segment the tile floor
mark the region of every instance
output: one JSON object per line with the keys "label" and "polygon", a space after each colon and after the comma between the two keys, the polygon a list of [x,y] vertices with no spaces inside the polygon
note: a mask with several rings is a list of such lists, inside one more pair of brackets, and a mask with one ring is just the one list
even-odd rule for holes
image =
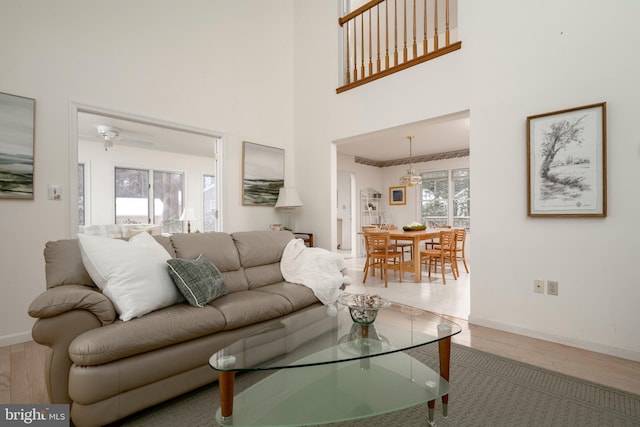
{"label": "tile floor", "polygon": [[[372,292],[392,301],[416,307],[437,313],[468,320],[470,309],[470,273],[466,273],[461,262],[459,267],[461,271],[458,280],[454,280],[450,272],[445,268],[446,283],[444,285],[440,274],[433,275],[430,279],[424,269],[421,283],[415,283],[413,273],[404,273],[403,282],[399,283],[399,274],[395,271],[389,271],[388,287],[384,288],[384,282],[379,276],[373,277],[368,275],[366,283],[362,282],[365,257],[351,257],[350,252],[343,252],[348,273],[352,280],[352,284],[348,286],[346,290],[353,293]],[[468,263],[470,272],[472,266]]]}

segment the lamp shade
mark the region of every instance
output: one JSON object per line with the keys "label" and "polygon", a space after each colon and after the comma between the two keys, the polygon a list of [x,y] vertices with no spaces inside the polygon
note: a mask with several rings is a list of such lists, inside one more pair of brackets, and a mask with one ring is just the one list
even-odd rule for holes
{"label": "lamp shade", "polygon": [[299,207],[303,206],[302,202],[295,188],[291,187],[281,187],[279,190],[279,195],[276,203],[274,208],[290,208]]}
{"label": "lamp shade", "polygon": [[185,208],[182,214],[179,219],[181,221],[188,221],[197,219],[195,214],[193,208]]}

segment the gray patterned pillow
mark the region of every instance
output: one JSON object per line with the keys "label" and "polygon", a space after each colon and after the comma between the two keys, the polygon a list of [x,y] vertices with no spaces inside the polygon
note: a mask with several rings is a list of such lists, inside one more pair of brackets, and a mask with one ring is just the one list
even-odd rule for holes
{"label": "gray patterned pillow", "polygon": [[221,296],[227,294],[228,290],[220,271],[205,257],[201,253],[196,260],[174,259],[167,260],[169,273],[175,284],[185,298],[192,306],[199,307],[203,307],[209,302]]}

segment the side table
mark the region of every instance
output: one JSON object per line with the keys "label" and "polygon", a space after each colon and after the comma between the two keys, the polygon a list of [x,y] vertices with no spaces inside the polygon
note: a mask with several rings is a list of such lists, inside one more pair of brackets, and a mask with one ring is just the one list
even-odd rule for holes
{"label": "side table", "polygon": [[313,233],[299,232],[295,232],[294,234],[295,238],[302,239],[307,247],[314,247],[314,242]]}

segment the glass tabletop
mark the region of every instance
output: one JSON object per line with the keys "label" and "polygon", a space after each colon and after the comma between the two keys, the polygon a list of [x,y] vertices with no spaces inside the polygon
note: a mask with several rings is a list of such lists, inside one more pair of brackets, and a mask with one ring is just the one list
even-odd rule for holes
{"label": "glass tabletop", "polygon": [[357,323],[353,321],[348,308],[340,304],[333,306],[314,306],[291,316],[275,321],[264,328],[236,342],[212,355],[209,361],[210,366],[215,370],[232,372],[281,369],[328,364],[368,358],[397,352],[435,342],[460,333],[461,327],[452,321],[430,312],[392,302],[390,306],[379,310],[374,322],[368,325]]}

